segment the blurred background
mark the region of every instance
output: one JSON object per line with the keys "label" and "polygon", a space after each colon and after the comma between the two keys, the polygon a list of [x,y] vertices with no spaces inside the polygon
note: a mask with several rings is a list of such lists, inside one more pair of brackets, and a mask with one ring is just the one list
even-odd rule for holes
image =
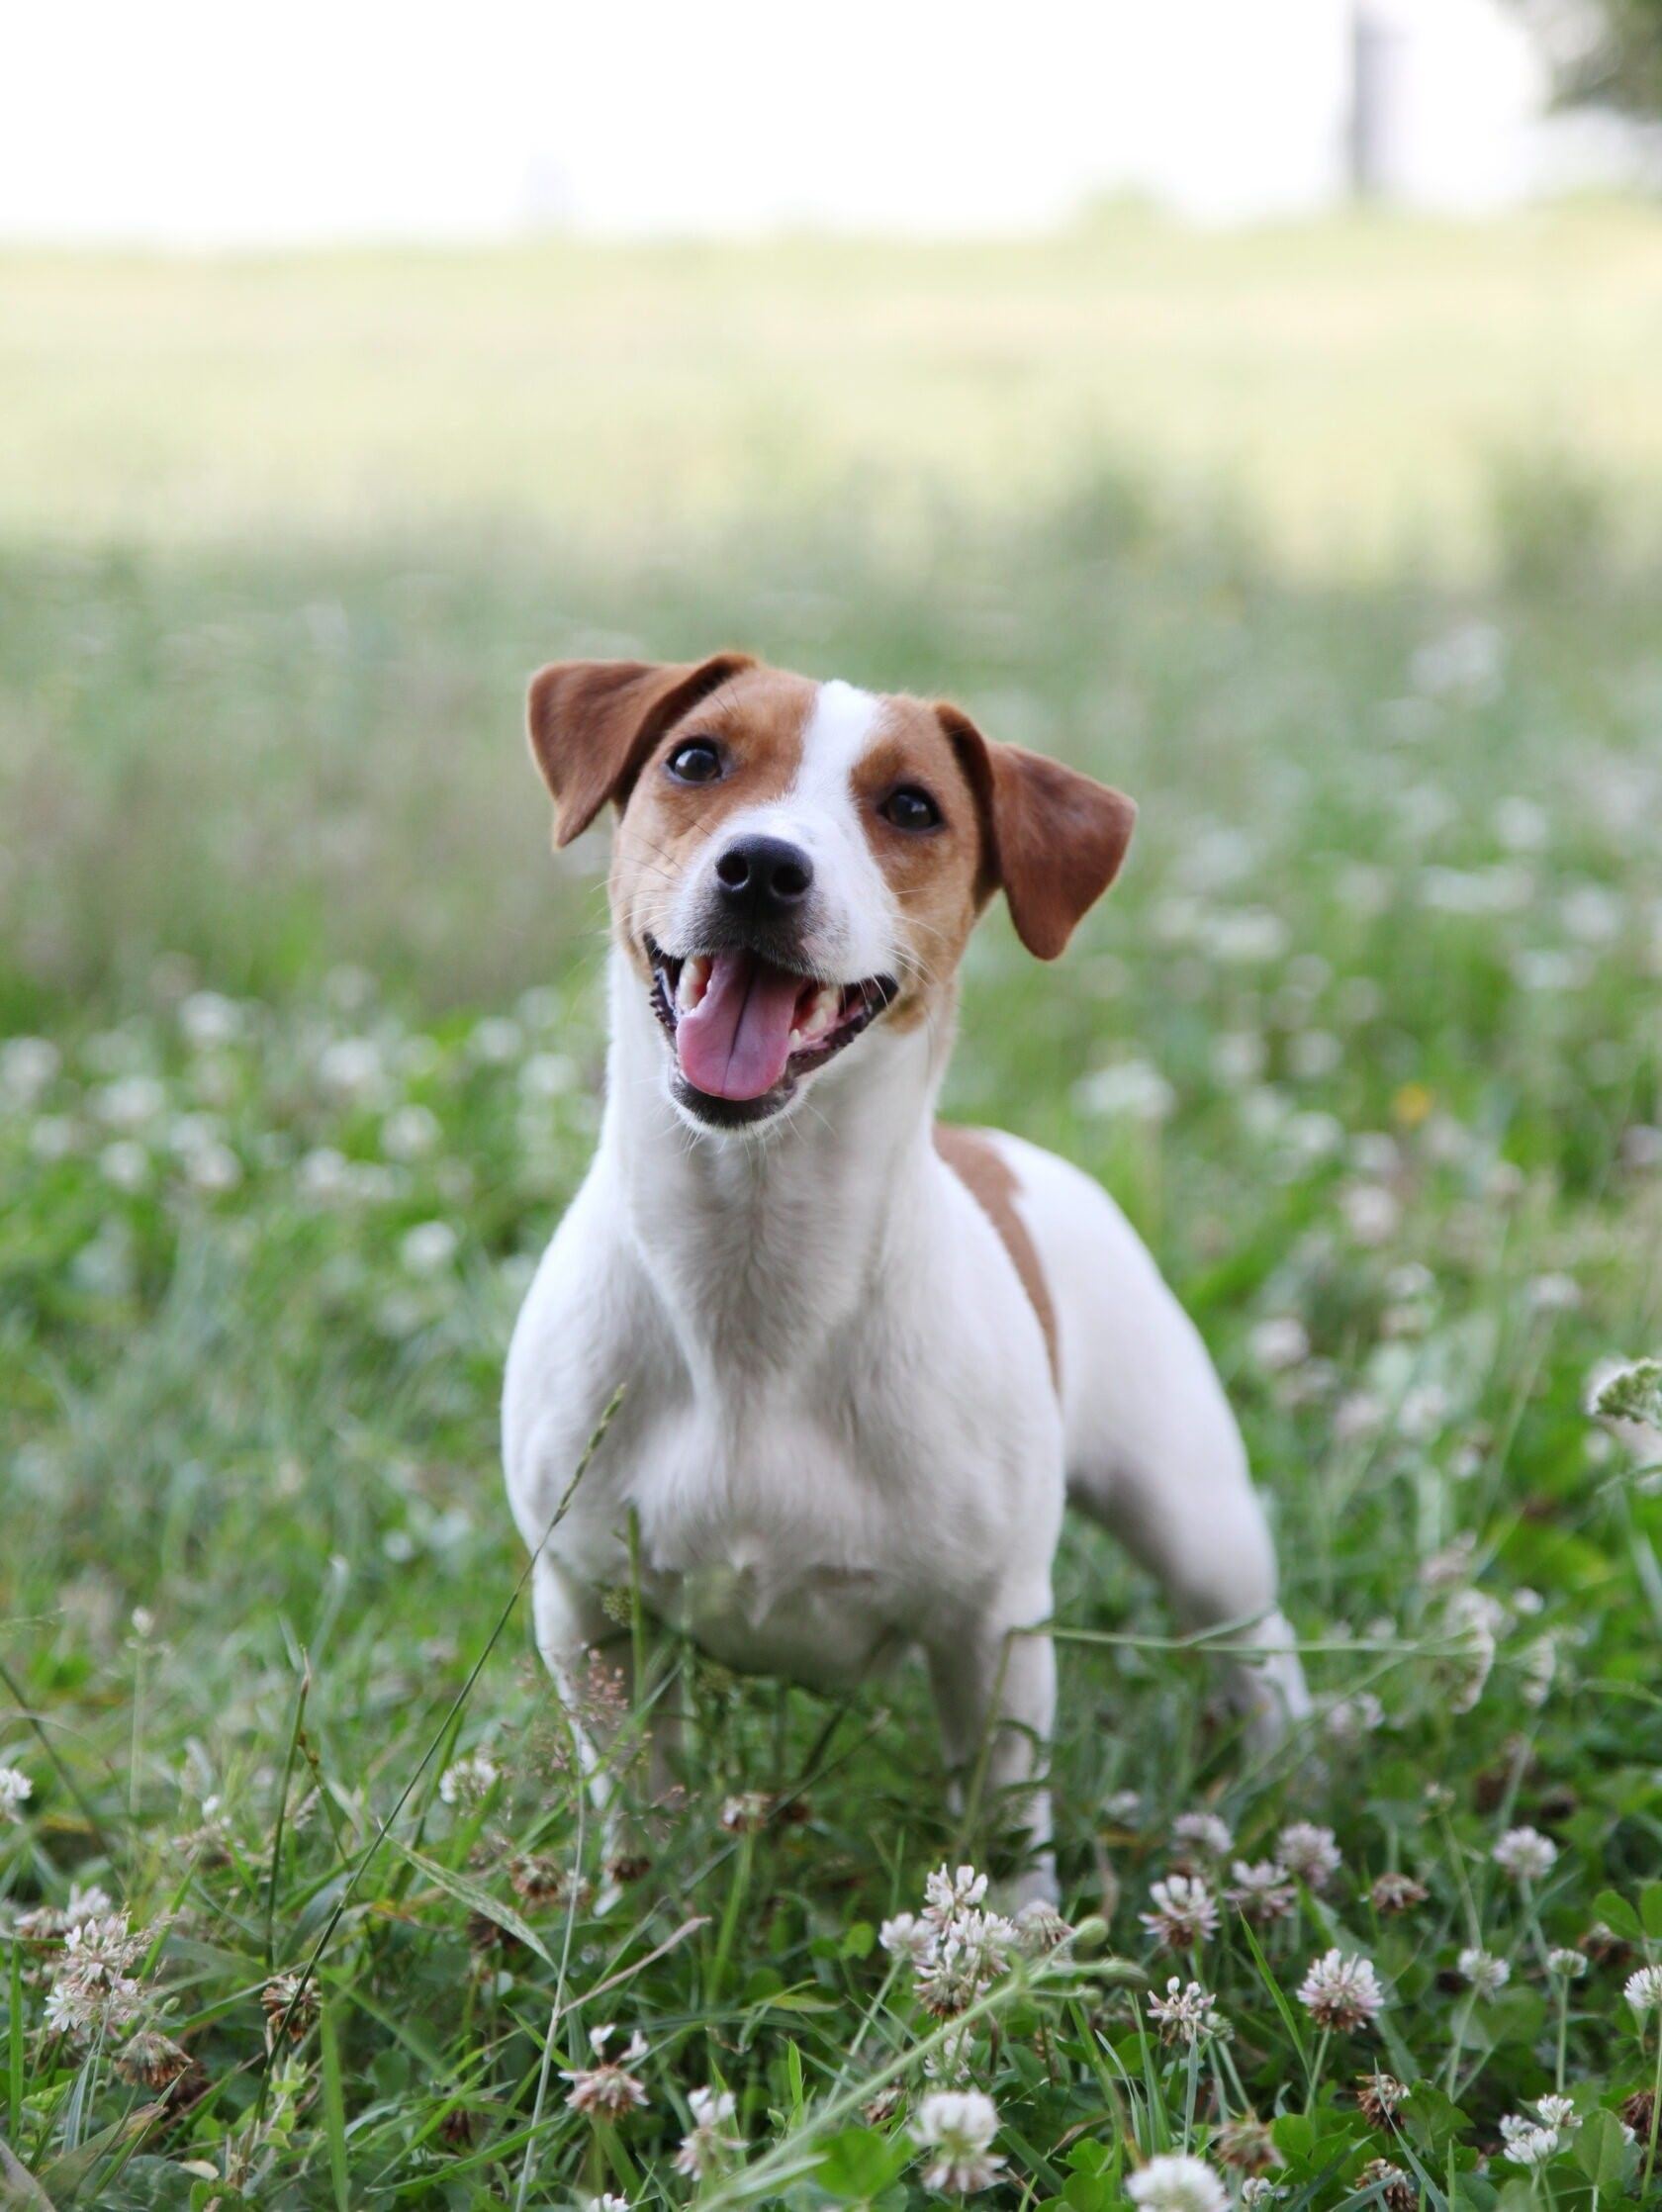
{"label": "blurred background", "polygon": [[[1662,28],[1649,0],[1175,0],[1037,1],[991,39],[943,6],[852,4],[835,28],[758,3],[580,11],[489,0],[462,17],[382,3],[252,12],[171,0],[153,9],[37,9],[13,27],[0,110],[0,1005],[31,1021],[65,994],[121,999],[158,955],[187,956],[226,989],[266,988],[359,960],[434,1002],[522,988],[545,968],[556,890],[517,735],[524,671],[556,653],[695,653],[731,641],[821,671],[959,693],[999,732],[1088,755],[1130,781],[1250,785],[1267,742],[1306,773],[1414,687],[1414,656],[1498,586],[1604,593],[1611,622],[1654,547],[1662,484]],[[1502,631],[1479,627],[1453,657],[1503,658]]]}
{"label": "blurred background", "polygon": [[[1656,1349],[1662,1305],[1662,0],[1039,0],[993,12],[914,0],[689,6],[64,0],[10,12],[0,58],[0,1758],[34,1791],[0,1871],[19,1901],[94,1879],[173,1926],[180,2032],[215,2083],[169,2142],[195,2163],[96,2202],[182,2206],[254,2099],[263,1977],[309,1955],[339,1871],[446,1738],[502,1759],[489,1844],[584,1863],[544,1681],[506,1634],[466,1710],[471,1668],[522,1563],[494,1473],[502,1355],[530,1268],[593,1152],[603,1072],[604,828],[557,859],[522,732],[526,676],[550,657],[749,650],[811,673],[955,698],[989,732],[1074,760],[1142,802],[1128,869],[1055,968],[1037,968],[996,910],[973,940],[947,1112],[1015,1129],[1100,1174],[1148,1239],[1220,1362],[1283,1538],[1284,1592],[1322,1705],[1320,1768],[1242,1787],[1164,1608],[1116,1547],[1075,1531],[1057,1591],[1067,1723],[1054,1770],[1069,1896],[1125,1886],[1124,1940],[1176,1811],[1219,1803],[1256,1853],[1281,1813],[1337,1819],[1357,1887],[1382,1864],[1437,1883],[1440,1935],[1367,1926],[1409,2044],[1511,2050],[1471,2107],[1475,2142],[1550,2076],[1527,1943],[1578,1941],[1656,1871],[1662,1507],[1581,1410],[1594,1361]],[[867,2036],[873,1927],[943,1854],[916,1684],[829,1751],[841,1714],[703,1673],[690,1657],[702,1787],[652,1876],[666,1906],[717,1919],[618,2001],[673,2040],[707,2013],[727,2080],[734,2020],[801,1974],[820,1994],[785,2016],[818,2083]],[[548,2013],[462,1947],[482,1830],[418,1794],[408,1818],[448,1867],[367,1883],[326,1967],[353,2100],[271,2107],[272,2204],[318,2203],[325,2131],[341,2205],[438,2167],[445,2204],[484,2203],[482,2161],[518,2159]],[[1453,1949],[1498,1894],[1490,1817],[1550,1825],[1564,1847],[1542,1924],[1526,1882],[1483,1922],[1519,1968],[1504,2007],[1450,1995]],[[1615,1935],[1573,2024],[1574,2081],[1641,2088]],[[20,2137],[15,2033],[11,2140],[92,2155],[93,2101],[46,2037],[39,2124]],[[727,1836],[723,1797],[814,1776],[811,1825]],[[1265,2111],[1291,2061],[1240,2012]],[[545,2179],[587,2157],[557,2085]],[[802,2101],[781,2056],[744,2110]],[[1041,2084],[1007,2140],[1056,2141]],[[1478,1808],[1422,1820],[1428,1776]],[[1139,1791],[1141,1839],[1100,1821]]]}

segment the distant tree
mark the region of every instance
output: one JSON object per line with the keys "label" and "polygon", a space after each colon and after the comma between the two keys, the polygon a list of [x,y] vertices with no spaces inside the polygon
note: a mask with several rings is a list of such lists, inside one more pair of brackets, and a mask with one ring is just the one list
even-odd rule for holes
{"label": "distant tree", "polygon": [[1662,116],[1662,0],[1519,0],[1524,12],[1537,29],[1553,66],[1560,99],[1567,104],[1599,101],[1643,114]]}

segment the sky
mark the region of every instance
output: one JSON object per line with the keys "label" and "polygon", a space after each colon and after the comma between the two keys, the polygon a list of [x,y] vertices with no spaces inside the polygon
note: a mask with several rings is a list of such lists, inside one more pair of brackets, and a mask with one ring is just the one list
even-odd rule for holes
{"label": "sky", "polygon": [[[927,0],[841,0],[835,11],[756,0],[576,6],[569,0],[482,0],[439,8],[423,0],[287,0],[281,8],[226,0],[55,0],[13,13],[0,91],[0,236],[201,246],[391,237],[489,238],[555,222],[602,233],[742,232],[796,223],[924,231],[1023,230],[1062,220],[1096,193],[1133,186],[1206,219],[1230,220],[1319,205],[1342,173],[1351,0],[1031,0],[1000,10]],[[1401,19],[1475,30],[1461,60],[1436,62],[1471,139],[1472,100],[1494,95],[1496,47],[1482,27],[1501,0],[1368,0]]]}

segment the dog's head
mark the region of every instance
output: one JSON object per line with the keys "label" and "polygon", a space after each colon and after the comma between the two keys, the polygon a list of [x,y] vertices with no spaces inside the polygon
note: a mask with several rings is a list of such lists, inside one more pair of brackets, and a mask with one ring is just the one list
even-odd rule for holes
{"label": "dog's head", "polygon": [[555,844],[569,844],[609,800],[620,810],[609,882],[614,929],[666,1035],[666,1079],[677,1107],[702,1124],[730,1129],[771,1120],[874,1023],[916,1025],[946,1000],[970,931],[989,898],[1002,887],[1021,940],[1042,959],[1060,955],[1077,921],[1118,873],[1136,815],[1131,800],[1067,768],[1014,746],[989,741],[955,707],[809,680],[726,653],[692,666],[575,661],[542,669],[529,688],[530,746],[556,800]]}

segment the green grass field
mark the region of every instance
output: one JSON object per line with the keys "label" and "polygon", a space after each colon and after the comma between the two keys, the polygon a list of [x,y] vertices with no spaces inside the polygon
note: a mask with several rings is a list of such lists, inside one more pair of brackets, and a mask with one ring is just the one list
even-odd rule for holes
{"label": "green grass field", "polygon": [[[1203,240],[1117,216],[1044,248],[645,250],[189,266],[10,257],[1,268],[0,851],[0,2202],[107,2207],[922,2206],[985,2179],[985,2205],[1154,2212],[1597,2212],[1647,2188],[1662,2042],[1662,1521],[1656,1430],[1589,1418],[1589,1375],[1662,1338],[1662,222],[1628,210],[1568,210],[1483,233],[1385,226]],[[918,1680],[834,1705],[667,1650],[661,1688],[693,1715],[684,1797],[644,1812],[651,1864],[609,1884],[558,1703],[534,1662],[495,1447],[501,1358],[527,1272],[585,1164],[599,1115],[603,839],[555,863],[519,725],[525,673],[557,653],[694,653],[731,641],[817,672],[955,695],[989,729],[1098,769],[1144,803],[1132,866],[1058,968],[1035,968],[997,915],[975,941],[949,1110],[1056,1145],[1106,1179],[1183,1292],[1230,1383],[1275,1521],[1320,1716],[1277,1758],[1249,1759],[1154,1591],[1103,1538],[1071,1529],[1060,1574],[1059,1842],[1069,1942],[1036,1956],[992,1935],[969,2012],[942,2017],[877,1930],[986,1846],[982,1816],[954,1820]],[[1348,2027],[1298,1992],[1332,1947],[1371,1961],[1386,2002]],[[997,2169],[942,2171],[937,2094],[990,2096]],[[1145,1925],[1154,1887],[1186,1864],[1210,1885],[1218,1923],[1174,1950]],[[1173,1974],[1202,1983],[1234,2032],[1165,2041],[1150,2004]],[[1242,1910],[1234,1862],[1285,1864],[1268,1918]],[[597,2112],[593,2031],[640,2087]],[[1502,2127],[1562,2092],[1548,2141]],[[1358,2076],[1406,2084],[1393,2118]]]}

